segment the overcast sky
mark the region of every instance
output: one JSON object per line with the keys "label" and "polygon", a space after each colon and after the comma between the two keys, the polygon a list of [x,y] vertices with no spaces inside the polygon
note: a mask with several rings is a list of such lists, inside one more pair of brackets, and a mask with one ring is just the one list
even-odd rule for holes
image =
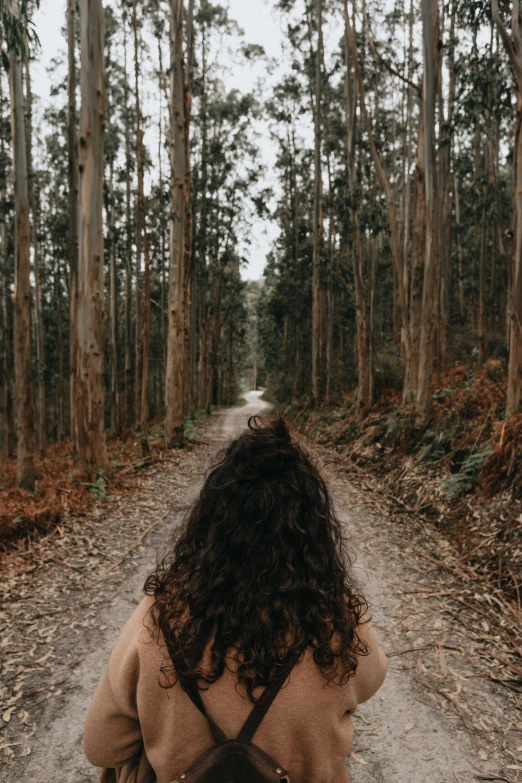
{"label": "overcast sky", "polygon": [[[50,79],[48,72],[52,59],[65,50],[65,41],[61,31],[65,20],[66,0],[41,0],[40,8],[35,17],[35,24],[42,48],[39,63],[35,64],[33,76],[33,91],[41,99],[41,110],[50,102]],[[270,3],[265,0],[229,0],[230,16],[237,21],[244,31],[246,42],[262,45],[268,56],[280,63],[282,59],[283,33],[280,21],[273,11]],[[276,225],[257,222],[254,228],[253,241],[248,252],[250,260],[248,267],[244,271],[244,277],[248,279],[259,279],[262,275],[267,252],[277,231]],[[249,91],[260,83],[268,93],[270,86],[269,81],[277,78],[277,73],[271,77],[266,73],[266,63],[233,69],[225,76],[228,88],[236,87],[243,91]],[[261,128],[262,134],[261,148],[269,179],[274,167],[275,149],[269,138],[268,127]],[[149,145],[153,145],[153,139],[149,137]],[[151,137],[155,131],[150,130]],[[275,184],[269,181],[269,185]]]}

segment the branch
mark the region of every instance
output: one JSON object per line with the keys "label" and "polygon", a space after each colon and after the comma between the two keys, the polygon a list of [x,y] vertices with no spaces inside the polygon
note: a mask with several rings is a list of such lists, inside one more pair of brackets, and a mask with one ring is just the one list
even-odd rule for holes
{"label": "branch", "polygon": [[501,17],[499,9],[499,4],[498,0],[492,0],[491,6],[492,14],[492,18],[496,25],[516,74],[519,81],[522,81],[522,64],[517,55],[506,27]]}
{"label": "branch", "polygon": [[363,0],[362,8],[363,10],[364,26],[369,43],[375,58],[393,75],[397,77],[406,84],[411,87],[421,96],[422,90],[421,85],[412,81],[407,77],[402,74],[379,52],[377,48],[371,32],[370,23],[368,18],[365,0]]}
{"label": "branch", "polygon": [[519,19],[519,0],[513,0],[512,13],[512,31],[515,41],[516,46],[515,47],[517,55],[520,57],[522,53],[522,39],[520,34]]}

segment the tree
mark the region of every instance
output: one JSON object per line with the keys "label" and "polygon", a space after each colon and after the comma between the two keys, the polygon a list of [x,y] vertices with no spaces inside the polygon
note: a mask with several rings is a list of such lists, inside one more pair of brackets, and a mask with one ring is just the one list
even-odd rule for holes
{"label": "tree", "polygon": [[42,303],[40,264],[39,227],[39,216],[40,210],[39,195],[33,163],[33,99],[31,85],[30,54],[28,39],[26,41],[25,77],[26,133],[29,200],[32,219],[31,236],[33,251],[34,301],[34,317],[36,352],[38,391],[38,442],[41,455],[44,456],[46,447],[46,429],[47,425],[45,379],[45,351]]}
{"label": "tree", "polygon": [[76,0],[67,0],[68,79],[68,110],[67,141],[68,163],[68,251],[69,273],[69,339],[70,343],[69,360],[70,400],[70,425],[71,439],[75,447],[78,439],[76,416],[77,375],[78,347],[77,343],[78,327],[77,319],[78,309],[78,177],[79,173],[78,154],[77,121],[76,92],[77,83],[76,70]]}
{"label": "tree", "polygon": [[315,21],[317,29],[317,47],[315,55],[314,131],[315,135],[314,154],[314,198],[313,239],[313,274],[312,289],[313,295],[312,318],[312,405],[316,407],[320,402],[322,397],[321,378],[321,361],[323,329],[321,301],[322,287],[321,262],[323,231],[323,196],[322,173],[322,83],[323,37],[323,0],[315,0]]}
{"label": "tree", "polygon": [[188,187],[188,132],[186,98],[186,76],[183,49],[184,0],[171,0],[170,10],[171,42],[170,150],[171,172],[170,266],[169,270],[168,335],[165,383],[166,439],[170,447],[182,444],[185,412],[186,387],[189,379],[185,340],[186,306],[186,199]]}
{"label": "tree", "polygon": [[[10,86],[15,208],[15,285],[14,308],[14,352],[17,425],[17,483],[20,488],[33,490],[36,477],[34,459],[35,444],[31,368],[31,333],[30,232],[28,172],[22,72],[22,60],[26,55],[25,46],[21,45],[18,50],[11,48],[9,55],[9,82]],[[19,0],[10,0],[10,12],[15,20],[20,20]]]}
{"label": "tree", "polygon": [[522,411],[522,34],[520,26],[518,0],[513,1],[511,28],[513,39],[512,41],[500,14],[498,0],[492,0],[492,16],[500,34],[514,70],[517,84],[516,124],[514,145],[515,205],[515,214],[514,219],[515,231],[514,254],[511,275],[510,298],[510,315],[508,381],[506,407],[506,416],[509,417]]}
{"label": "tree", "polygon": [[108,469],[108,463],[104,433],[103,343],[103,202],[105,87],[104,62],[104,14],[102,0],[83,0],[80,7],[81,69],[81,93],[79,183],[79,251],[78,274],[78,321],[77,330],[78,352],[78,369],[76,405],[77,437],[78,453],[84,470],[90,475]]}
{"label": "tree", "polygon": [[10,278],[10,268],[8,248],[8,222],[10,210],[8,204],[8,186],[10,171],[10,157],[8,149],[10,138],[10,122],[5,111],[7,100],[4,93],[3,73],[0,69],[0,269],[1,283],[2,361],[1,370],[3,393],[2,397],[3,413],[3,452],[8,459],[13,456],[15,448],[14,416],[13,403],[13,370],[12,299],[9,282]]}
{"label": "tree", "polygon": [[434,344],[438,314],[438,303],[437,288],[439,257],[439,200],[437,194],[437,171],[435,125],[435,111],[439,74],[438,49],[438,0],[422,0],[423,44],[424,64],[423,105],[424,150],[425,161],[424,172],[426,199],[426,237],[420,344],[419,353],[419,370],[416,400],[416,422],[418,427],[425,427],[431,418],[433,403]]}

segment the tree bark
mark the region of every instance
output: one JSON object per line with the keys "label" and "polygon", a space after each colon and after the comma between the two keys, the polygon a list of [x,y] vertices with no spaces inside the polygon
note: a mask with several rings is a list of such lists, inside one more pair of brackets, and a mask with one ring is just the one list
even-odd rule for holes
{"label": "tree bark", "polygon": [[372,404],[373,373],[374,369],[370,359],[369,342],[369,328],[363,264],[363,251],[359,217],[360,212],[359,201],[357,197],[357,181],[355,151],[355,139],[357,108],[357,81],[350,69],[355,68],[350,34],[351,26],[349,21],[347,0],[345,0],[344,8],[345,16],[345,34],[344,38],[347,73],[346,78],[347,161],[348,184],[350,207],[350,221],[351,249],[354,277],[354,291],[356,318],[356,344],[358,375],[358,412],[361,416]]}
{"label": "tree bark", "polygon": [[79,251],[78,274],[78,353],[77,405],[78,453],[83,468],[89,476],[109,468],[104,433],[103,348],[103,192],[105,103],[104,44],[105,32],[102,0],[82,0],[80,8],[81,56],[81,93],[79,183]]}
{"label": "tree bark", "polygon": [[[414,209],[412,235],[412,262],[409,319],[412,342],[412,349],[418,367],[422,316],[422,310],[425,246],[426,248],[426,193],[425,178],[424,129],[422,111],[419,120],[417,150],[415,160],[414,191]],[[407,370],[405,377],[403,396],[404,403],[414,402],[416,395],[416,381]]]}
{"label": "tree bark", "polygon": [[316,0],[315,10],[317,30],[317,46],[316,55],[314,125],[315,135],[314,168],[314,201],[313,224],[313,268],[312,291],[313,298],[312,311],[312,407],[318,406],[322,398],[321,371],[322,338],[323,330],[322,326],[321,297],[322,286],[321,263],[323,225],[322,202],[323,195],[322,176],[322,76],[323,42],[323,0]]}
{"label": "tree bark", "polygon": [[150,339],[151,325],[151,281],[150,258],[149,240],[146,227],[145,217],[144,215],[143,230],[144,260],[145,264],[144,275],[144,303],[142,337],[142,352],[141,369],[142,373],[140,385],[141,393],[140,418],[140,426],[143,430],[146,427],[148,418],[148,378]]}
{"label": "tree bark", "polygon": [[78,440],[77,429],[77,392],[76,387],[78,370],[77,366],[78,354],[77,336],[78,332],[77,320],[78,300],[78,151],[77,124],[76,89],[77,84],[76,69],[76,0],[67,0],[68,69],[68,134],[67,138],[68,154],[68,200],[69,205],[68,218],[68,255],[70,280],[69,285],[69,346],[70,406],[70,433],[74,449]]}
{"label": "tree bark", "polygon": [[[15,248],[14,340],[15,387],[17,423],[17,465],[16,480],[19,487],[26,490],[33,490],[35,485],[35,468],[34,459],[35,443],[31,367],[31,298],[30,275],[30,227],[28,174],[22,69],[22,58],[12,49],[9,54],[9,81],[10,87],[14,182]],[[16,17],[20,16],[18,0],[10,0],[11,13]]]}
{"label": "tree bark", "polygon": [[[2,338],[3,344],[2,367],[3,391],[3,450],[6,457],[10,458],[14,455],[15,447],[12,370],[13,361],[12,352],[12,344],[13,340],[12,327],[13,316],[12,309],[12,302],[7,265],[7,226],[4,212],[0,212],[0,278],[2,282]],[[0,205],[5,205],[7,197],[7,179],[2,171],[2,178],[0,184]],[[0,74],[0,123],[3,127],[3,80]],[[4,135],[0,133],[0,158],[5,161],[6,151],[6,142]]]}
{"label": "tree bark", "polygon": [[135,300],[135,419],[139,425],[141,418],[143,359],[142,295],[141,276],[144,224],[145,217],[144,212],[144,153],[140,93],[140,37],[138,28],[137,9],[137,0],[133,0],[132,11],[132,23],[134,42],[134,64],[135,86],[137,165],[136,225],[135,237],[136,249],[136,262],[135,275],[136,279]]}
{"label": "tree bark", "polygon": [[188,156],[186,75],[183,51],[183,28],[184,0],[171,0],[170,7],[171,41],[170,154],[172,175],[171,188],[170,251],[168,321],[168,339],[165,390],[166,421],[165,430],[167,443],[171,448],[182,444],[185,413],[185,389],[188,365],[186,353],[185,328],[186,324],[186,205],[188,166]]}
{"label": "tree bark", "polygon": [[38,234],[39,198],[36,188],[32,151],[33,145],[32,98],[29,43],[26,38],[25,82],[26,92],[25,98],[26,104],[26,137],[29,195],[30,209],[32,217],[31,236],[33,248],[34,306],[34,317],[36,352],[38,391],[38,443],[41,456],[45,456],[47,423],[46,408],[45,381],[45,357],[44,334],[41,293],[39,238]]}
{"label": "tree bark", "polygon": [[132,357],[132,282],[132,234],[131,211],[131,155],[129,109],[129,92],[127,62],[127,16],[124,12],[123,21],[124,55],[124,123],[125,145],[125,168],[126,172],[125,185],[126,253],[125,276],[125,347],[124,370],[125,420],[126,427],[132,426],[134,417],[133,392]]}
{"label": "tree bark", "polygon": [[455,63],[455,36],[456,0],[452,0],[448,50],[447,68],[449,78],[447,116],[444,122],[443,108],[442,84],[440,84],[440,114],[442,127],[441,138],[440,180],[442,197],[440,211],[441,216],[440,225],[440,311],[439,368],[442,369],[446,366],[448,358],[448,343],[450,323],[451,297],[451,231],[453,206],[451,169],[453,154],[453,120],[456,84]]}
{"label": "tree bark", "polygon": [[121,415],[119,394],[118,371],[119,362],[118,351],[118,312],[117,285],[115,220],[114,185],[114,161],[111,160],[109,180],[109,299],[110,333],[110,349],[109,356],[110,378],[110,419],[112,431],[116,433],[120,430]]}
{"label": "tree bark", "polygon": [[407,294],[404,283],[404,273],[403,268],[407,261],[402,255],[397,220],[397,213],[393,191],[389,176],[385,170],[379,153],[376,146],[370,118],[367,111],[363,79],[361,70],[358,60],[357,46],[354,32],[349,17],[347,0],[344,0],[344,12],[346,33],[352,56],[361,105],[361,111],[367,134],[372,158],[375,166],[377,177],[385,197],[390,233],[390,244],[399,299],[404,340],[406,365],[406,373],[415,381],[417,377],[417,370],[416,359],[412,349],[412,343],[408,318],[408,309]]}
{"label": "tree bark", "polygon": [[506,414],[508,418],[522,411],[522,41],[518,11],[518,2],[513,2],[512,25],[513,42],[500,16],[498,0],[492,0],[492,15],[510,59],[517,79],[517,95],[516,126],[514,148],[515,208],[514,258],[513,259],[509,300],[510,304],[509,354]]}
{"label": "tree bark", "polygon": [[416,401],[416,426],[425,427],[431,418],[433,403],[433,377],[435,353],[434,346],[437,322],[438,304],[437,287],[439,256],[439,213],[438,209],[435,134],[435,107],[439,74],[438,63],[438,0],[422,0],[424,67],[423,105],[425,171],[424,171],[426,194],[426,239],[420,345],[419,350],[419,368]]}

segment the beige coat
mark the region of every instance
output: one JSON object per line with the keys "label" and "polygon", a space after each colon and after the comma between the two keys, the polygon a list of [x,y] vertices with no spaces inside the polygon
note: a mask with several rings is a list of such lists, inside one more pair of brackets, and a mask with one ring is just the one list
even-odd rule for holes
{"label": "beige coat", "polygon": [[[166,662],[166,646],[154,640],[145,624],[151,625],[147,615],[153,599],[148,597],[141,602],[120,636],[87,715],[84,738],[85,751],[92,764],[103,768],[101,779],[103,783],[170,783],[213,743],[208,724],[178,684],[167,691],[160,686],[160,669]],[[343,687],[327,683],[315,664],[310,649],[294,669],[254,737],[253,742],[288,770],[292,783],[347,783],[346,758],[352,746],[354,730],[350,716],[359,704],[369,699],[381,686],[386,674],[386,659],[380,650],[373,630],[366,624],[361,634],[369,646],[370,654],[360,659],[357,674]],[[229,738],[237,736],[252,707],[232,671],[227,671],[203,696],[208,711]]]}

